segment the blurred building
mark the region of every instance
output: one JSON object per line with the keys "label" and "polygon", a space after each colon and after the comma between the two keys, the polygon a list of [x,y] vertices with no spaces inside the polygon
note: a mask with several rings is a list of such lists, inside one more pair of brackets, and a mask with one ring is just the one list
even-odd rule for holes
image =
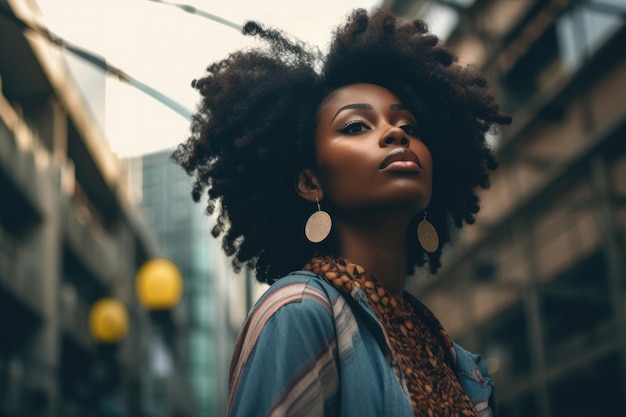
{"label": "blurred building", "polygon": [[206,203],[194,203],[191,197],[192,180],[182,168],[172,162],[169,158],[171,151],[167,150],[130,159],[125,162],[131,187],[135,188],[141,197],[137,202],[159,240],[165,254],[179,266],[185,278],[184,310],[187,339],[180,342],[185,344],[187,372],[191,381],[201,416],[225,415],[226,407],[230,358],[237,332],[250,303],[246,303],[246,279],[233,273],[228,260],[219,246],[220,241],[212,237],[211,232],[214,222],[205,212]]}
{"label": "blurred building", "polygon": [[464,228],[456,245],[447,249],[440,274],[416,278],[410,289],[432,308],[456,340],[487,357],[496,382],[502,417],[542,416],[626,415],[626,250],[626,30],[625,26],[626,4],[623,0],[574,1],[562,0],[533,1],[467,0],[428,1],[386,0],[383,6],[407,17],[425,17],[457,52],[462,62],[481,67],[493,82],[502,108],[513,116],[513,124],[491,138],[501,165],[492,177],[492,188],[482,195],[482,210],[475,226]]}
{"label": "blurred building", "polygon": [[[0,416],[146,416],[150,411],[151,386],[150,362],[146,360],[151,326],[147,313],[139,305],[135,296],[134,277],[139,267],[147,260],[161,254],[156,239],[129,203],[118,163],[68,73],[62,54],[42,37],[23,26],[37,26],[39,22],[28,1],[0,0],[0,403]],[[93,304],[104,297],[116,298],[125,306],[128,314],[129,332],[119,344],[105,346],[96,342],[90,333],[88,316]],[[174,355],[169,384],[160,395],[168,400],[168,408],[159,415],[196,416],[189,385]]]}

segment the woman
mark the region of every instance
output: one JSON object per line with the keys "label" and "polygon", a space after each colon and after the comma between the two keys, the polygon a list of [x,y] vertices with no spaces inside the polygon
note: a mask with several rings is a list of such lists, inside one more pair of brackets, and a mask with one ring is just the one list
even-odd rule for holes
{"label": "woman", "polygon": [[254,270],[257,280],[273,284],[251,311],[241,330],[231,365],[229,416],[297,415],[326,416],[486,416],[496,414],[492,383],[480,358],[453,344],[431,312],[403,289],[406,277],[427,264],[433,273],[439,268],[442,246],[450,240],[450,227],[473,222],[479,207],[475,189],[488,187],[488,171],[497,167],[484,135],[491,127],[511,122],[498,108],[483,77],[473,70],[456,64],[454,55],[439,44],[422,21],[402,22],[389,12],[356,10],[335,34],[327,56],[254,23],[248,23],[243,32],[263,38],[270,48],[238,52],[208,67],[208,75],[192,84],[204,96],[192,123],[192,136],[176,150],[172,157],[196,178],[192,194],[197,202],[208,188],[208,214],[218,208],[218,220],[213,235],[223,235],[223,247],[237,271],[245,267]]}

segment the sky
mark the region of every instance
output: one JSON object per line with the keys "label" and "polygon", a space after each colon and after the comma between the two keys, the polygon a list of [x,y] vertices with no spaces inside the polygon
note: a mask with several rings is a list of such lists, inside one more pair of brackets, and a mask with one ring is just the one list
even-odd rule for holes
{"label": "sky", "polygon": [[[179,103],[191,111],[195,109],[199,96],[190,84],[193,79],[201,77],[209,64],[226,57],[228,53],[253,44],[253,40],[242,35],[237,30],[200,16],[187,13],[166,3],[147,0],[37,0],[44,22],[52,32],[69,42],[105,58],[107,62]],[[187,138],[189,121],[141,91],[108,76],[104,86],[103,129],[113,151],[120,157],[134,156],[172,148]],[[380,4],[382,0],[320,0],[308,1],[286,0],[233,0],[225,1],[203,0],[179,1],[240,25],[249,20],[256,20],[279,28],[300,39],[324,49],[329,41],[332,29],[342,22],[352,9],[357,7],[370,8]],[[102,92],[85,90],[85,100],[102,100]]]}

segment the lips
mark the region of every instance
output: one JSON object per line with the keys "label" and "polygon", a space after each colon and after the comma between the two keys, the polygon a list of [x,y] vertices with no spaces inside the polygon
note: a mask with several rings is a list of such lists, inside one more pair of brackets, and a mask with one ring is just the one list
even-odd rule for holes
{"label": "lips", "polygon": [[392,150],[384,159],[381,164],[379,168],[381,170],[385,168],[391,164],[397,161],[404,161],[411,162],[415,163],[420,170],[423,168],[420,161],[416,154],[409,149],[404,147],[400,147]]}

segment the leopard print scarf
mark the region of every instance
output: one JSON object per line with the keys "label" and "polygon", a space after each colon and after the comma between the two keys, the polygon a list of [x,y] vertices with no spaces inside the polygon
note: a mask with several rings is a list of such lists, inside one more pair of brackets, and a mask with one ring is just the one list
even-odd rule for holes
{"label": "leopard print scarf", "polygon": [[406,381],[414,413],[418,416],[440,417],[465,416],[478,417],[471,401],[464,391],[454,370],[454,365],[450,354],[452,343],[439,322],[429,310],[406,291],[401,299],[397,300],[360,266],[345,258],[314,257],[304,268],[321,276],[340,290],[350,294],[356,286],[365,294],[369,306],[373,310],[386,332],[395,359],[399,362]]}

